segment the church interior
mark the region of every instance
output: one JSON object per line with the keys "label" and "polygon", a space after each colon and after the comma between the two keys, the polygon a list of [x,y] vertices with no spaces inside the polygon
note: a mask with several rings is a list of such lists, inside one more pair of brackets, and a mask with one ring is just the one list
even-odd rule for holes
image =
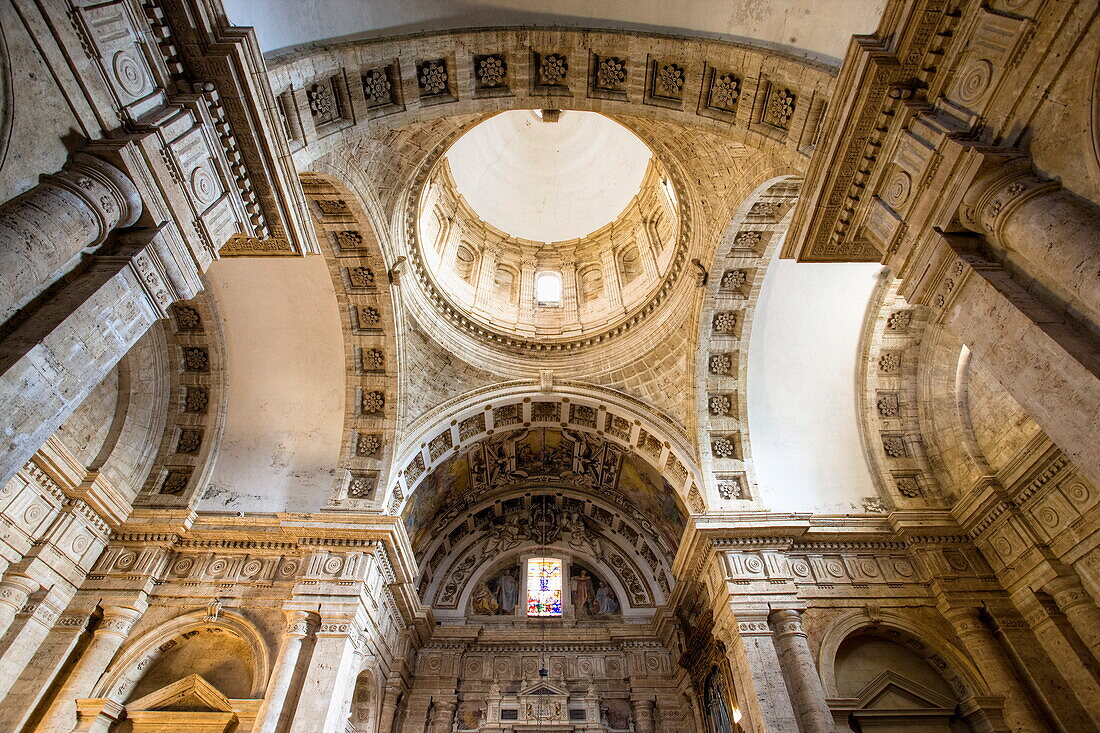
{"label": "church interior", "polygon": [[0,731],[32,733],[1079,733],[1100,730],[1100,6],[1093,0],[556,0],[0,0]]}

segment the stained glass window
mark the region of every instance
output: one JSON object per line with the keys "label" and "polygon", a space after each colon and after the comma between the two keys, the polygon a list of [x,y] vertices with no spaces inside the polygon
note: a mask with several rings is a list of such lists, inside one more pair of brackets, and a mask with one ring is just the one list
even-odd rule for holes
{"label": "stained glass window", "polygon": [[562,615],[562,585],[563,565],[561,560],[549,558],[533,558],[528,560],[527,573],[527,615],[537,617],[558,617]]}

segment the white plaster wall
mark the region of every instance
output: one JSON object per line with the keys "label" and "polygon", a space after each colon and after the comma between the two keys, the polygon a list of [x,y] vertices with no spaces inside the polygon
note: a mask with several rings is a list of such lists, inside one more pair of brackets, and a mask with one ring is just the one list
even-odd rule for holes
{"label": "white plaster wall", "polygon": [[206,495],[198,507],[203,510],[264,512],[316,510],[327,502],[332,488],[341,444],[345,391],[344,354],[340,315],[328,268],[322,257],[225,259],[213,264],[207,275],[211,291],[217,300],[225,331],[228,390],[226,425],[221,447]]}
{"label": "white plaster wall", "polygon": [[474,27],[528,25],[608,28],[701,35],[737,40],[753,40],[827,61],[842,58],[851,34],[874,32],[886,0],[694,0],[676,3],[665,0],[559,0],[552,4],[530,0],[285,0],[223,0],[230,20],[237,25],[255,26],[262,49],[268,52],[317,41]]}
{"label": "white plaster wall", "polygon": [[509,111],[490,118],[467,132],[448,149],[447,156],[457,189],[482,219],[513,236],[543,242],[562,241],[584,237],[619,217],[638,192],[652,154],[646,145],[623,125],[595,112],[565,111],[556,123],[541,122],[531,111]]}
{"label": "white plaster wall", "polygon": [[881,269],[876,263],[830,264],[799,263],[776,259],[767,270],[752,325],[748,352],[747,401],[750,446],[761,500],[767,508],[779,511],[849,512],[859,510],[863,498],[877,495],[861,446],[857,408],[857,368],[860,335],[867,305]]}

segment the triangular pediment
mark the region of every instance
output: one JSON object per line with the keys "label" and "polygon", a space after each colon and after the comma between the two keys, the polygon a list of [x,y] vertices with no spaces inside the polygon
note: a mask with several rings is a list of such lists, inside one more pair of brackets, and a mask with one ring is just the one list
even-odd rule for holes
{"label": "triangular pediment", "polygon": [[221,712],[232,713],[233,708],[229,700],[211,684],[198,674],[192,674],[127,704],[126,708],[131,711]]}
{"label": "triangular pediment", "polygon": [[858,696],[857,709],[896,710],[951,709],[955,708],[955,701],[914,681],[887,669],[869,683]]}
{"label": "triangular pediment", "polygon": [[568,696],[568,691],[546,682],[540,681],[520,690],[517,694],[519,696]]}

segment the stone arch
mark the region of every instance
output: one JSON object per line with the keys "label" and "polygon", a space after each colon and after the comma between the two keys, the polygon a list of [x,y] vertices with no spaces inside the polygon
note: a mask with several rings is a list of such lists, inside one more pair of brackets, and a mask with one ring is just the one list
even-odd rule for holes
{"label": "stone arch", "polygon": [[263,697],[271,667],[271,657],[266,641],[253,623],[237,612],[222,609],[213,620],[209,609],[200,609],[183,614],[161,624],[125,644],[95,687],[94,697],[109,698],[120,703],[126,700],[155,661],[179,643],[179,639],[192,632],[204,629],[217,629],[233,635],[242,641],[250,651],[253,672],[250,696],[255,700]]}
{"label": "stone arch", "polygon": [[344,438],[341,445],[340,465],[344,472],[337,479],[329,504],[357,508],[374,508],[379,500],[379,477],[385,475],[393,455],[393,443],[400,410],[400,398],[397,381],[399,359],[394,305],[390,292],[390,280],[398,276],[387,265],[370,220],[359,197],[337,178],[325,172],[314,171],[300,174],[320,248],[328,264],[341,313],[347,369]]}
{"label": "stone arch", "polygon": [[[617,582],[612,584],[623,606],[633,609],[657,608],[669,600],[675,581],[672,570],[677,547],[667,545],[653,523],[632,506],[573,487],[550,484],[529,484],[487,496],[455,513],[450,520],[433,528],[431,542],[422,550],[421,577],[418,587],[422,599],[438,611],[443,608],[464,609],[468,604],[469,594],[477,578],[495,567],[496,558],[507,558],[545,546],[581,560]],[[504,537],[495,534],[496,528],[523,528],[520,519],[537,508],[535,502],[547,496],[561,517],[573,511],[585,530],[597,539],[574,539],[571,528],[559,538],[535,541],[531,536]]]}
{"label": "stone arch", "polygon": [[224,332],[216,300],[207,289],[191,300],[177,303],[169,307],[169,317],[157,331],[166,342],[165,350],[174,368],[170,370],[170,397],[165,408],[167,423],[159,439],[152,467],[145,480],[135,505],[154,507],[194,507],[202,497],[217,457],[226,421],[226,392],[228,377]]}
{"label": "stone arch", "polygon": [[873,617],[864,609],[851,611],[837,618],[826,631],[818,650],[817,666],[821,676],[826,698],[839,697],[834,664],[841,645],[845,640],[858,635],[880,635],[887,639],[900,643],[921,656],[940,673],[952,688],[960,702],[989,695],[990,691],[978,669],[964,652],[940,632],[928,627],[901,613],[883,610]]}
{"label": "stone arch", "polygon": [[865,499],[863,509],[870,512],[935,505],[940,502],[940,487],[922,439],[919,383],[921,379],[922,345],[929,335],[931,313],[927,307],[911,305],[899,291],[901,283],[885,272],[868,308],[861,337],[859,410],[865,451],[873,479],[877,482],[881,506],[871,497]]}
{"label": "stone arch", "polygon": [[687,515],[706,512],[706,503],[699,488],[702,478],[689,442],[673,421],[638,400],[611,389],[577,382],[547,383],[527,379],[474,390],[451,400],[423,415],[411,424],[397,453],[385,503],[387,513],[398,514],[429,472],[451,455],[500,429],[496,421],[506,407],[509,421],[538,425],[540,421],[532,413],[532,402],[553,403],[541,421],[546,425],[565,425],[581,433],[595,434],[627,450],[650,466],[670,483]]}
{"label": "stone arch", "polygon": [[698,335],[700,346],[694,371],[697,385],[696,414],[703,416],[698,422],[698,441],[709,501],[732,507],[753,507],[759,505],[751,461],[746,403],[747,345],[756,303],[767,265],[783,240],[799,190],[800,181],[792,176],[772,176],[761,182],[739,203],[727,226],[705,277],[706,290],[700,312]]}
{"label": "stone arch", "polygon": [[[507,110],[544,108],[549,93],[559,108],[623,114],[644,112],[654,118],[715,129],[761,151],[788,150],[805,156],[812,150],[834,80],[828,66],[776,50],[748,44],[620,30],[546,28],[533,35],[525,30],[505,28],[443,32],[419,35],[415,45],[400,37],[315,46],[308,50],[268,60],[272,88],[279,91],[280,110],[289,119],[306,121],[292,131],[296,162],[312,161],[334,148],[355,149],[358,137],[369,128],[397,129],[415,121],[431,121],[454,115],[485,115]],[[302,89],[336,74],[349,82],[343,91],[352,102],[336,131],[327,120],[314,125]],[[681,67],[685,81],[672,98],[655,105],[652,84],[645,71],[650,59],[692,59]],[[495,48],[498,55],[511,57],[494,94],[485,94],[472,67],[471,48]],[[421,88],[407,72],[425,58],[442,65],[448,78],[444,94]],[[763,119],[759,114],[763,100],[789,88],[795,95],[794,113],[782,119]],[[596,65],[587,61],[610,55],[627,62],[615,89],[604,89]],[[401,82],[384,91],[376,89],[365,81],[379,72]],[[550,78],[543,73],[547,57],[563,58],[568,62]]]}

